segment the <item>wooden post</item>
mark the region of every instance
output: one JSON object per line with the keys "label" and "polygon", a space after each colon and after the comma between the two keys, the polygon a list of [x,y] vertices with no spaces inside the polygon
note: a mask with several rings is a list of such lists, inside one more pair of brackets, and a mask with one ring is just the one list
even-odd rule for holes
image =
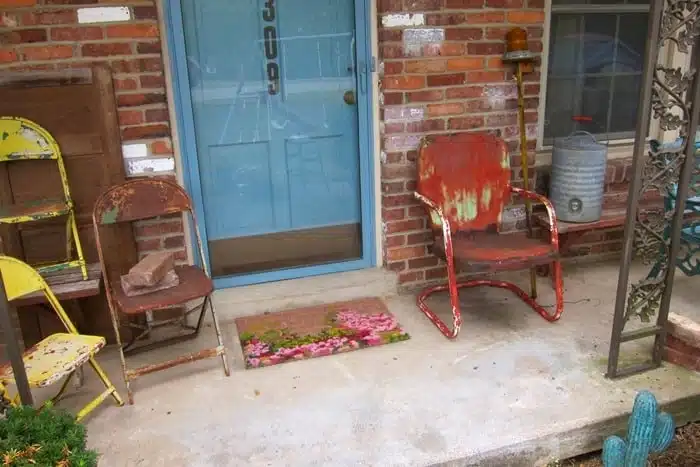
{"label": "wooden post", "polygon": [[5,338],[5,344],[8,356],[11,363],[21,403],[24,405],[33,405],[33,400],[24,365],[22,355],[12,322],[10,314],[11,309],[7,297],[1,271],[0,274],[0,330]]}

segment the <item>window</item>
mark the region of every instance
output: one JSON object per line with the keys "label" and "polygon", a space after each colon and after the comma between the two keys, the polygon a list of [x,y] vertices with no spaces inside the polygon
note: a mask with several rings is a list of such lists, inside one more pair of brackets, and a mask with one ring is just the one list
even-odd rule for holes
{"label": "window", "polygon": [[552,0],[547,70],[545,114],[543,145],[548,146],[553,144],[553,139],[565,136],[576,130],[586,130],[606,140],[617,140],[634,138],[648,24],[649,0]]}

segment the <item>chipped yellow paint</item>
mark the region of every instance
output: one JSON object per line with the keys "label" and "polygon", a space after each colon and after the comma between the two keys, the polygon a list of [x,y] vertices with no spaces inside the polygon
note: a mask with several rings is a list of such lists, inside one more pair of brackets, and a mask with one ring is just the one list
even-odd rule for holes
{"label": "chipped yellow paint", "polygon": [[14,206],[4,211],[0,209],[0,223],[23,223],[61,216],[66,216],[66,247],[67,259],[57,266],[72,264],[72,248],[74,244],[84,281],[88,279],[87,268],[78,234],[78,230],[65,167],[59,145],[48,131],[33,121],[19,117],[3,116],[0,119],[0,162],[8,162],[20,160],[55,160],[57,165],[63,190],[63,199],[58,203],[45,200],[34,202],[26,206]]}
{"label": "chipped yellow paint", "polygon": [[[11,300],[33,292],[41,291],[65,327],[67,333],[56,333],[47,337],[23,353],[23,361],[30,387],[38,388],[46,387],[66,377],[58,393],[52,400],[57,400],[65,390],[71,375],[83,365],[89,362],[104,384],[106,389],[79,412],[77,418],[81,419],[110,395],[114,398],[118,405],[123,405],[123,401],[107,376],[93,357],[107,343],[103,336],[80,335],[55,296],[38,271],[20,260],[6,256],[0,256],[0,268],[8,299]],[[11,363],[0,366],[0,393],[7,400],[9,399],[5,390],[6,385],[15,382]],[[18,397],[10,401],[13,406],[20,403]]]}
{"label": "chipped yellow paint", "polygon": [[487,183],[483,188],[482,191],[480,200],[481,206],[484,210],[488,210],[490,207],[492,198],[492,194],[491,185]]}
{"label": "chipped yellow paint", "polygon": [[501,167],[505,169],[509,169],[510,168],[509,159],[509,155],[504,151],[501,157]]}

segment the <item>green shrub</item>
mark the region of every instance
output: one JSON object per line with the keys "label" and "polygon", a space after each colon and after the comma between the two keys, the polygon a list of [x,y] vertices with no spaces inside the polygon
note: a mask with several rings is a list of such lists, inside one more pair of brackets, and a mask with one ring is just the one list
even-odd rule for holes
{"label": "green shrub", "polygon": [[0,465],[23,467],[90,467],[97,466],[97,452],[86,449],[86,428],[78,423],[72,415],[48,405],[41,410],[25,406],[8,409],[4,419],[0,420]]}

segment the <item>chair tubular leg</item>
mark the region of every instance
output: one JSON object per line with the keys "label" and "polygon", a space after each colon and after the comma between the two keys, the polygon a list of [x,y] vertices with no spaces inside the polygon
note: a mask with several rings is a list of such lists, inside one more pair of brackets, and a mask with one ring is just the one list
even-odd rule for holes
{"label": "chair tubular leg", "polygon": [[223,337],[215,310],[212,302],[211,297],[207,297],[208,305],[210,309],[217,338],[218,345],[222,350],[221,354],[221,358],[225,376],[230,377],[230,370],[228,361],[226,348],[223,341]]}

